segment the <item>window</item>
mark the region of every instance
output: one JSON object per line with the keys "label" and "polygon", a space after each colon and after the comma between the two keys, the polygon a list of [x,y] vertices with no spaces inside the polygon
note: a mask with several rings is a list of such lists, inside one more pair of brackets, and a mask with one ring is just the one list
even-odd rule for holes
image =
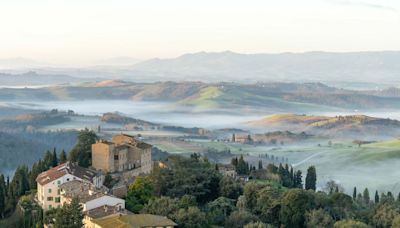
{"label": "window", "polygon": [[118,160],[118,158],[119,160],[118,155],[114,155],[114,160]]}
{"label": "window", "polygon": [[48,190],[48,193],[51,193],[52,191],[52,189],[50,187]]}
{"label": "window", "polygon": [[56,203],[60,203],[60,197],[55,197],[55,201]]}
{"label": "window", "polygon": [[53,201],[53,197],[47,197],[47,201]]}
{"label": "window", "polygon": [[67,182],[68,181],[71,179],[67,178]]}
{"label": "window", "polygon": [[58,179],[57,184],[60,185],[61,183],[60,179],[59,181]]}
{"label": "window", "polygon": [[52,209],[52,205],[49,205],[49,209]]}

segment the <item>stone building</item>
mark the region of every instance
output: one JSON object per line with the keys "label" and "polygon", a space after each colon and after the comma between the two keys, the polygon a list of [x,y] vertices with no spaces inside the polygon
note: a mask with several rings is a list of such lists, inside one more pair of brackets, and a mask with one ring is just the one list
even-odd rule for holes
{"label": "stone building", "polygon": [[84,168],[79,166],[75,163],[68,162],[50,169],[38,175],[36,179],[37,185],[37,199],[38,203],[44,210],[48,210],[54,208],[60,207],[61,205],[60,185],[72,181],[76,181],[78,180],[92,185],[99,188],[103,185],[104,179],[104,175],[101,174],[89,169]]}
{"label": "stone building", "polygon": [[92,145],[92,166],[97,170],[114,173],[115,172],[122,172],[132,170],[138,170],[142,173],[146,174],[151,172],[152,166],[152,161],[151,154],[152,146],[137,139],[133,136],[128,135],[124,134],[120,134],[114,136],[111,141],[101,140]]}

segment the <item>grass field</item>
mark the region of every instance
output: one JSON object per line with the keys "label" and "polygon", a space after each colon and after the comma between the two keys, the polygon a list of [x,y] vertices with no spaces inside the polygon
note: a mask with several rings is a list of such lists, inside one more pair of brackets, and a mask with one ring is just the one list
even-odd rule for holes
{"label": "grass field", "polygon": [[396,194],[400,191],[400,169],[396,169],[400,164],[400,140],[383,142],[365,145],[360,147],[348,141],[338,142],[333,142],[333,146],[328,146],[327,142],[320,142],[320,147],[318,142],[296,146],[271,147],[265,146],[256,146],[222,142],[199,141],[183,142],[155,142],[155,145],[165,150],[175,153],[185,153],[200,152],[210,148],[214,148],[220,150],[229,149],[234,154],[250,154],[247,158],[256,165],[260,155],[265,156],[265,154],[272,155],[279,158],[283,157],[287,158],[294,168],[302,170],[304,178],[306,173],[307,168],[312,165],[316,167],[318,176],[317,180],[319,188],[323,187],[327,181],[334,180],[342,185],[350,193],[355,185],[359,189],[369,188],[371,192],[376,190],[381,191],[391,191]]}

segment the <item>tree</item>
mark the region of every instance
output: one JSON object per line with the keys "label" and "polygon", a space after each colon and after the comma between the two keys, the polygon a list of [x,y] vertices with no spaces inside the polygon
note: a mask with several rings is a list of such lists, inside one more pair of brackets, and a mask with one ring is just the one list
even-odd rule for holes
{"label": "tree", "polygon": [[356,200],[357,196],[357,191],[356,187],[354,187],[353,192],[353,200]]}
{"label": "tree", "polygon": [[257,201],[256,206],[252,212],[256,215],[264,222],[277,226],[279,225],[279,215],[281,207],[281,203],[280,200],[282,196],[283,192],[282,188],[272,185],[269,185],[261,187],[263,188],[257,191]]}
{"label": "tree", "polygon": [[154,188],[151,179],[148,177],[140,177],[140,176],[136,178],[134,183],[130,186],[129,187],[126,199],[126,205],[127,209],[135,213],[139,213],[143,208],[146,203],[153,197]]}
{"label": "tree", "polygon": [[339,193],[334,193],[329,195],[330,204],[327,206],[330,207],[332,217],[336,220],[340,220],[345,218],[354,217],[353,204],[354,203],[351,196],[338,192]]}
{"label": "tree", "polygon": [[53,155],[48,149],[45,154],[45,156],[43,160],[44,165],[44,169],[47,170],[52,167],[53,167]]}
{"label": "tree", "polygon": [[78,142],[71,151],[69,155],[69,160],[72,162],[78,162],[78,166],[79,165],[83,167],[89,167],[91,164],[91,148],[92,144],[95,144],[97,139],[97,135],[92,131],[88,129],[87,129],[80,131],[78,137]]}
{"label": "tree", "polygon": [[18,197],[23,195],[30,189],[29,187],[30,185],[28,179],[28,167],[26,166],[19,166],[16,170],[14,174],[14,176],[10,184],[9,191],[9,192],[13,194],[11,195],[15,197],[14,200],[17,200]]}
{"label": "tree", "polygon": [[400,215],[400,209],[391,202],[385,202],[387,203],[380,204],[376,209],[375,213],[372,218],[372,221],[375,226],[376,227],[380,228],[391,227],[391,225],[396,217]]}
{"label": "tree", "polygon": [[164,216],[170,216],[172,215],[179,210],[179,204],[178,199],[174,198],[166,197],[163,196],[159,198],[153,198],[149,200],[149,201],[144,207],[142,211],[145,213],[154,214]]}
{"label": "tree", "polygon": [[58,160],[56,150],[56,148],[53,149],[52,157],[51,157],[52,159],[51,164],[52,162],[51,166],[53,167],[56,167],[57,166],[59,161]]}
{"label": "tree", "polygon": [[67,160],[67,156],[65,150],[62,150],[59,157],[59,163],[62,164],[66,162]]}
{"label": "tree", "polygon": [[393,228],[400,227],[400,215],[397,215],[393,220],[391,225],[392,225]]}
{"label": "tree", "polygon": [[264,187],[264,186],[255,182],[250,182],[245,185],[244,190],[245,204],[246,208],[250,211],[254,211],[257,205],[257,195],[258,191]]}
{"label": "tree", "polygon": [[55,218],[55,222],[54,227],[57,228],[79,228],[83,227],[83,223],[82,221],[84,217],[82,210],[82,207],[80,203],[78,198],[74,197],[76,198],[73,198],[70,204],[64,204],[61,208],[57,210]]}
{"label": "tree", "polygon": [[314,166],[310,166],[307,171],[307,173],[305,183],[305,188],[306,190],[310,190],[310,189],[315,191],[316,189],[316,178],[317,180],[316,174],[316,170]]}
{"label": "tree", "polygon": [[305,218],[306,216],[306,227],[315,228],[321,228],[332,227],[334,223],[334,221],[330,214],[326,212],[326,211],[322,209],[317,209],[319,210],[312,210],[306,213]]}
{"label": "tree", "polygon": [[208,222],[208,221],[204,212],[201,212],[199,208],[195,207],[190,207],[186,209],[180,209],[177,213],[176,218],[177,224],[178,222],[179,227],[188,228],[203,228],[209,227]]}
{"label": "tree", "polygon": [[196,197],[197,202],[201,204],[205,204],[219,197],[220,188],[220,182],[222,175],[214,169],[213,165],[201,159],[195,160],[196,159],[185,158],[181,156],[169,156],[167,163],[168,168],[155,168],[152,173],[151,178],[153,182],[156,195],[162,195],[172,197],[182,197],[183,195],[190,194]]}
{"label": "tree", "polygon": [[293,182],[293,187],[296,188],[303,188],[302,177],[302,172],[299,170],[297,170],[294,175]]}
{"label": "tree", "polygon": [[374,201],[377,205],[379,202],[379,197],[377,189],[375,193],[375,199]]}
{"label": "tree", "polygon": [[344,191],[343,187],[339,185],[339,184],[332,180],[331,180],[327,182],[325,188],[324,186],[324,190],[328,193],[331,194],[335,192],[342,192]]}
{"label": "tree", "polygon": [[261,169],[259,170],[263,169],[263,165],[262,160],[259,160],[258,165],[258,169]]}
{"label": "tree", "polygon": [[281,202],[281,210],[280,214],[282,223],[289,227],[296,228],[303,227],[305,221],[305,217],[306,211],[313,209],[315,203],[314,199],[314,195],[310,192],[306,191],[302,189],[291,189],[284,193]]}
{"label": "tree", "polygon": [[214,225],[224,226],[226,220],[230,215],[236,208],[234,204],[234,200],[223,197],[220,197],[215,200],[207,204],[207,213],[208,217],[212,223]]}
{"label": "tree", "polygon": [[0,218],[3,218],[4,216],[5,209],[6,203],[6,193],[7,189],[6,189],[4,176],[2,173],[0,176]]}
{"label": "tree", "polygon": [[243,210],[238,210],[240,211],[235,211],[230,215],[225,224],[225,227],[234,228],[242,228],[246,225],[250,223],[257,222],[259,219],[254,215],[247,211]]}
{"label": "tree", "polygon": [[363,192],[363,200],[366,205],[368,205],[370,202],[370,197],[369,193],[368,188],[365,188]]}
{"label": "tree", "polygon": [[229,177],[223,177],[220,182],[219,184],[220,186],[220,195],[231,199],[236,199],[243,193],[243,189],[241,184],[238,183],[233,179]]}
{"label": "tree", "polygon": [[240,155],[240,156],[237,162],[236,168],[236,172],[240,175],[248,174],[249,172],[249,164],[244,160],[243,155]]}

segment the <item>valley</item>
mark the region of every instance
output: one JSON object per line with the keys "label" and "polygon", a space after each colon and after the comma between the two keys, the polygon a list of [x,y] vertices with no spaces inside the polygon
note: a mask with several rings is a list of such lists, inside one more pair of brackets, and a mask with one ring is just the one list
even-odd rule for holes
{"label": "valley", "polygon": [[[248,85],[214,85],[186,82],[180,83],[132,84],[131,83],[107,81],[78,87],[49,87],[34,89],[0,89],[0,93],[9,93],[9,99],[3,102],[3,107],[26,115],[43,116],[42,112],[50,112],[55,109],[62,115],[56,119],[47,115],[47,122],[37,122],[34,132],[74,132],[86,128],[91,129],[106,138],[121,132],[133,135],[140,135],[141,139],[168,153],[188,155],[195,152],[205,155],[215,162],[229,163],[233,157],[243,155],[249,163],[255,165],[262,159],[264,164],[287,162],[303,172],[311,165],[315,165],[319,174],[317,186],[322,189],[327,181],[333,180],[343,186],[349,193],[354,185],[364,187],[365,178],[376,177],[379,181],[368,183],[368,188],[396,192],[397,180],[392,168],[400,163],[400,151],[397,140],[400,126],[396,112],[385,112],[374,107],[374,103],[383,100],[389,104],[398,99],[395,95],[387,97],[370,91],[363,92],[362,99],[369,103],[369,108],[364,111],[345,108],[352,105],[354,101],[345,99],[348,103],[337,105],[336,98],[326,106],[312,100],[297,102],[285,98],[289,92],[294,94],[312,90],[315,94],[330,94],[341,93],[351,97],[359,97],[356,91],[344,91],[322,85],[294,84],[271,84],[262,86]],[[232,142],[233,133],[238,137],[250,136],[256,140],[262,138],[260,142]],[[49,97],[48,101],[38,101],[35,96],[42,93],[57,94]],[[372,143],[359,145],[353,142],[359,140],[366,140]],[[3,123],[7,123],[8,115],[4,114]],[[87,87],[91,92],[85,91]]]}

